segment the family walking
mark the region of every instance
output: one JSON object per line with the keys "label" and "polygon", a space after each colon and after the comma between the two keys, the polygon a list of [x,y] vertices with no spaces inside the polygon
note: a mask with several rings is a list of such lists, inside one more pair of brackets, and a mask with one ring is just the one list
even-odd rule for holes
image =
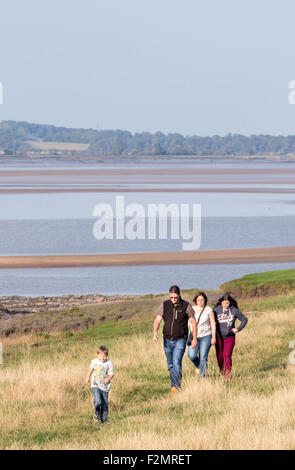
{"label": "family walking", "polygon": [[[207,296],[203,291],[196,294],[193,300],[194,306],[182,299],[179,286],[172,286],[169,291],[169,299],[163,302],[159,308],[154,323],[154,340],[158,341],[158,330],[162,320],[164,321],[163,330],[164,347],[171,383],[171,392],[175,393],[181,388],[182,374],[182,360],[188,343],[188,356],[194,365],[198,374],[202,377],[206,376],[208,361],[208,356],[211,345],[215,345],[217,361],[221,374],[230,380],[232,367],[232,355],[235,343],[236,334],[244,328],[248,320],[240,311],[236,300],[228,294],[223,295],[217,302],[213,310],[207,305]],[[239,327],[235,327],[236,319],[240,320]]]}
{"label": "family walking", "polygon": [[[232,355],[235,343],[236,334],[244,328],[248,320],[240,311],[236,300],[228,294],[221,297],[217,302],[213,310],[207,304],[207,295],[203,292],[197,293],[193,300],[193,306],[182,298],[179,287],[173,285],[169,291],[169,299],[165,300],[158,309],[154,324],[154,340],[158,341],[158,332],[160,324],[164,320],[163,331],[164,348],[171,382],[171,392],[176,393],[181,389],[182,375],[182,360],[188,344],[188,356],[195,367],[196,371],[203,379],[206,375],[208,364],[208,356],[211,345],[215,345],[217,361],[221,373],[225,378],[230,379],[232,367]],[[114,373],[113,364],[108,357],[108,348],[104,345],[100,345],[97,351],[97,357],[92,360],[86,379],[86,383],[91,379],[91,386],[93,394],[94,415],[93,420],[102,424],[108,424],[108,397]],[[235,327],[236,319],[240,320],[239,327]]]}

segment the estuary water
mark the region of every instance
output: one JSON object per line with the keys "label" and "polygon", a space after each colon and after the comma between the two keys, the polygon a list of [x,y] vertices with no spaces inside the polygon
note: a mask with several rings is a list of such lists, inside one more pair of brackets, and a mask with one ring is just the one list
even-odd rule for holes
{"label": "estuary water", "polygon": [[[0,255],[83,254],[181,251],[183,240],[167,238],[151,240],[107,239],[97,240],[92,233],[96,218],[93,214],[96,204],[108,204],[116,212],[116,195],[124,196],[126,204],[141,204],[145,210],[151,204],[199,204],[201,208],[201,250],[252,248],[294,245],[295,221],[295,179],[293,163],[273,162],[243,162],[215,160],[205,163],[196,160],[118,164],[100,163],[71,163],[45,162],[1,163],[0,189],[12,191],[0,193]],[[279,269],[295,268],[294,263],[277,263],[277,264],[170,266],[137,266],[94,268],[0,269],[0,295],[25,295],[29,296],[96,293],[103,294],[138,294],[166,292],[170,285],[179,284],[181,288],[216,288],[222,283],[248,273]],[[93,181],[93,177],[59,175],[9,174],[9,170],[57,170],[62,169],[115,170],[134,169],[139,171],[153,168],[163,171],[160,182],[159,175],[151,181],[152,176],[142,178],[135,174],[122,179],[119,175]],[[201,169],[208,173],[202,178],[191,178],[184,185],[183,176],[171,184],[171,175],[164,174],[166,169]],[[229,175],[230,171],[258,169],[260,174]],[[45,192],[49,189],[71,189],[70,193]],[[26,193],[26,190],[43,189],[44,193]],[[229,170],[223,175],[215,176],[216,170]],[[272,171],[266,175],[263,174],[263,169]],[[215,183],[208,183],[213,177],[217,179]],[[158,192],[165,187],[166,193]],[[96,187],[103,191],[95,193]],[[194,192],[183,192],[192,188]],[[130,194],[129,189],[137,190]]]}

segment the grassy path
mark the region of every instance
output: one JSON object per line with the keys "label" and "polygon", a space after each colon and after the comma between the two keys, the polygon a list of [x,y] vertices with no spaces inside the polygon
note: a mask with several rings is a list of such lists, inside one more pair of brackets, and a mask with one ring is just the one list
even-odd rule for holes
{"label": "grassy path", "polygon": [[[242,305],[242,309],[249,317],[249,324],[238,336],[233,358],[234,374],[231,383],[220,378],[216,367],[215,352],[211,347],[209,358],[209,377],[203,381],[197,378],[188,357],[184,359],[184,384],[182,392],[174,396],[170,396],[169,380],[162,343],[153,343],[151,332],[154,315],[148,313],[129,319],[104,323],[80,332],[43,335],[12,336],[3,340],[4,362],[0,369],[0,448],[11,449],[239,449],[295,449],[295,412],[294,405],[295,383],[295,367],[288,364],[289,342],[295,338],[294,321],[295,297],[289,296],[290,301],[284,297],[253,302],[249,300]],[[102,429],[92,421],[92,396],[90,388],[84,382],[90,361],[94,357],[96,348],[101,343],[108,344],[115,367],[115,375],[110,396],[110,415],[111,425]]]}

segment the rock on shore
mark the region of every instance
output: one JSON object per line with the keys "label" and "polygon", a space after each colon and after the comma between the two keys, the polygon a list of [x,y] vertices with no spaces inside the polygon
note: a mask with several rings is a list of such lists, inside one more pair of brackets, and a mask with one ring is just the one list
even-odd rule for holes
{"label": "rock on shore", "polygon": [[52,297],[43,297],[45,296],[35,297],[9,296],[0,297],[0,318],[8,318],[12,315],[32,314],[47,311],[55,311],[73,307],[77,307],[85,305],[95,304],[103,302],[108,302],[133,298],[138,297],[133,295],[127,296],[118,296],[120,295],[107,296],[96,294],[89,294],[85,295],[67,295]]}

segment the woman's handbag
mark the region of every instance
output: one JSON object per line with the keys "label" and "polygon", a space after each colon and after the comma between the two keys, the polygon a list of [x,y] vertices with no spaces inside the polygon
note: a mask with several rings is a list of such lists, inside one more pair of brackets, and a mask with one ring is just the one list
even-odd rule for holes
{"label": "woman's handbag", "polygon": [[187,343],[185,343],[189,346],[191,345],[193,338],[193,334],[194,333],[190,332],[187,339]]}
{"label": "woman's handbag", "polygon": [[[193,334],[194,333],[190,332],[187,339],[187,343],[185,343],[189,346],[191,345],[193,338]],[[200,319],[201,316],[206,306],[205,305],[199,315],[197,323],[197,327],[198,326]]]}

